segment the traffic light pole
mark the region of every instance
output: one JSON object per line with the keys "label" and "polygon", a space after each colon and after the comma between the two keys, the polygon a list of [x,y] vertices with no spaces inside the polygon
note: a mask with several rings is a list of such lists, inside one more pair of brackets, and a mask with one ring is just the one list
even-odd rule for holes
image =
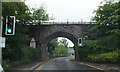
{"label": "traffic light pole", "polygon": [[[2,2],[0,0],[0,37],[2,37],[2,28],[3,24],[2,19]],[[2,48],[0,48],[0,65],[2,62]]]}

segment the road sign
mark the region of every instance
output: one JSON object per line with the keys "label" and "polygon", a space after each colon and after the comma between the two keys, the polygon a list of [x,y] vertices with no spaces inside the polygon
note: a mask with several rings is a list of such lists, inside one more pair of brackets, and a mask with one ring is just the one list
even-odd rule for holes
{"label": "road sign", "polygon": [[36,43],[34,38],[32,38],[30,43],[30,47],[36,48]]}
{"label": "road sign", "polygon": [[0,47],[5,47],[5,38],[4,37],[0,37]]}

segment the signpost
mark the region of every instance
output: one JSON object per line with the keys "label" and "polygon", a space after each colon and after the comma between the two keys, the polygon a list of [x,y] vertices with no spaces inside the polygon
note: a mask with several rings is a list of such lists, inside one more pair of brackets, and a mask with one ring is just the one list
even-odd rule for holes
{"label": "signpost", "polygon": [[0,37],[0,47],[5,47],[5,38],[4,37]]}
{"label": "signpost", "polygon": [[34,38],[32,38],[30,43],[30,47],[36,48],[36,43]]}
{"label": "signpost", "polygon": [[[2,1],[0,1],[0,37],[2,37],[2,25],[3,27],[2,22]],[[0,46],[0,65],[2,62],[2,48]]]}
{"label": "signpost", "polygon": [[[2,41],[3,41],[2,38],[2,26],[3,28],[2,16],[0,16],[0,35],[1,41],[0,39],[1,43],[2,44],[3,44]],[[1,46],[0,44],[0,65],[2,62],[2,46],[5,46],[3,45]]]}

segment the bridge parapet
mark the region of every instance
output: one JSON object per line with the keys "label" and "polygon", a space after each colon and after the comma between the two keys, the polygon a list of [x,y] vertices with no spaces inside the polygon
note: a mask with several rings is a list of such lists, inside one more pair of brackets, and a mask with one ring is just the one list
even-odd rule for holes
{"label": "bridge parapet", "polygon": [[68,22],[61,22],[63,21],[59,22],[53,21],[51,22],[47,21],[43,21],[41,22],[35,22],[35,23],[33,22],[25,23],[29,25],[29,24],[32,25],[40,25],[38,24],[43,25],[47,25],[60,24],[95,24],[95,22],[72,22],[66,21]]}
{"label": "bridge parapet", "polygon": [[96,24],[93,22],[56,22],[52,21],[54,22],[42,22],[40,23],[44,25],[55,24]]}

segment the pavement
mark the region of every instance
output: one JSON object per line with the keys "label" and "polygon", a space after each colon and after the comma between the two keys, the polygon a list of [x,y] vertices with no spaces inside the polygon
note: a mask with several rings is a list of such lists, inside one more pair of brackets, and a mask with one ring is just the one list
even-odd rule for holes
{"label": "pavement", "polygon": [[[56,66],[54,66],[49,63],[49,64],[46,63],[50,62],[50,61],[46,61],[46,62],[39,62],[40,61],[32,62],[28,64],[24,64],[24,65],[17,66],[5,71],[5,72],[24,72],[25,71],[25,72],[34,72],[35,70],[37,70],[38,67],[39,69],[43,69],[43,70],[50,70],[50,68],[54,67],[53,68],[56,68],[56,66],[58,66],[57,69],[54,70],[57,70],[59,68],[63,69],[63,70],[69,67],[70,67],[69,69],[71,70],[71,69],[74,69],[72,68],[73,66],[77,67],[75,68],[76,69],[76,68],[79,69],[78,67],[79,67],[79,65],[76,65],[76,66],[74,64],[72,64],[70,62],[69,63],[67,62],[68,59],[66,59],[66,61],[63,61],[62,58],[59,59],[58,57],[58,61],[55,61],[57,59],[51,61],[52,64],[56,64]],[[80,61],[72,61],[73,63],[80,64],[80,65],[85,65],[85,66],[88,66],[92,68],[87,68],[87,69],[91,69],[94,68],[94,69],[104,70],[105,72],[120,72],[120,67],[117,64],[99,64],[99,63],[91,63],[91,62],[80,62]],[[61,66],[58,66],[58,63],[59,63],[59,65],[62,63],[63,64],[63,66],[67,64],[69,64],[69,66],[65,68]],[[80,69],[83,69],[84,67]],[[72,67],[70,67],[72,65]],[[60,63],[60,62],[62,62]],[[40,68],[40,67],[42,67]],[[54,62],[55,61],[55,62]],[[47,64],[47,65],[46,64]],[[46,66],[45,65],[46,65]]]}
{"label": "pavement", "polygon": [[44,63],[45,62],[35,61],[33,62],[22,65],[19,65],[15,67],[13,67],[7,70],[4,71],[6,72],[31,72],[29,71],[34,72],[35,69]]}
{"label": "pavement", "polygon": [[108,64],[103,63],[105,64],[99,63],[87,62],[76,61],[72,61],[74,62],[88,66],[93,67],[100,70],[104,70],[106,72],[120,72],[120,68],[119,64],[110,64],[106,63]]}

